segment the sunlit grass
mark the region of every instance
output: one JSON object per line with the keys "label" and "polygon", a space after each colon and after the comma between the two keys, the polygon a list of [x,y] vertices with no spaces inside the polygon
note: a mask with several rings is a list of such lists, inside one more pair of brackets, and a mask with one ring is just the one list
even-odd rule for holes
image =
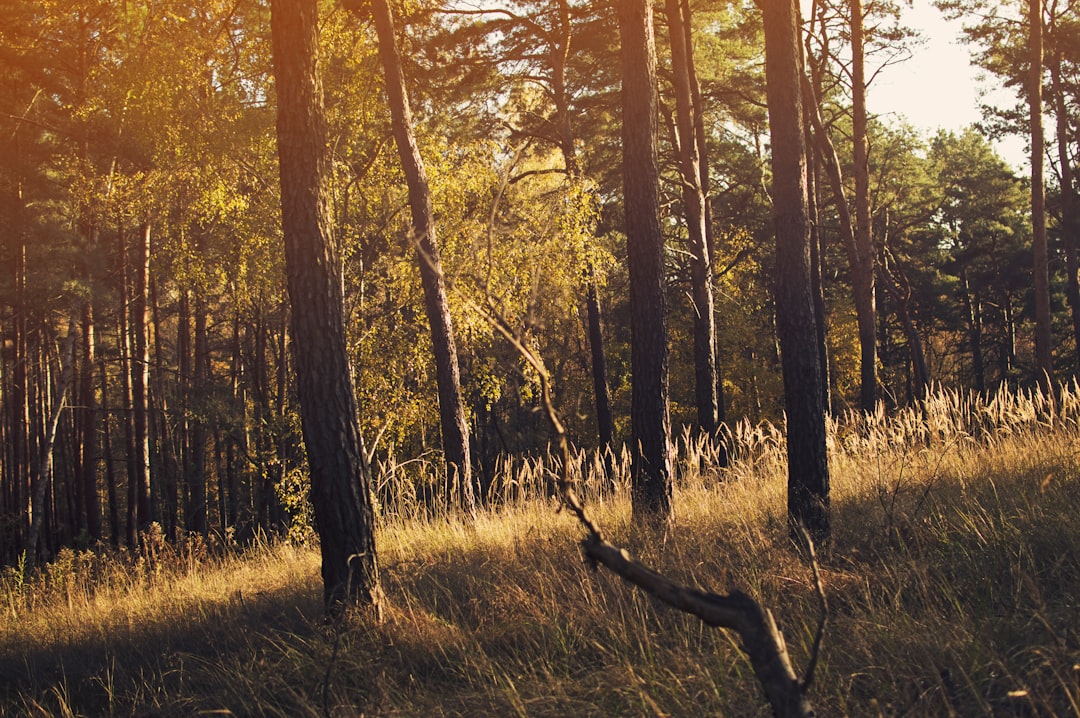
{"label": "sunlit grass", "polygon": [[[452,516],[426,521],[407,511],[394,512],[378,536],[388,608],[384,624],[325,627],[321,621],[317,549],[270,543],[241,554],[208,549],[197,542],[133,557],[67,553],[41,573],[30,576],[8,569],[0,584],[0,713],[15,715],[194,715],[350,715],[461,716],[768,715],[750,669],[731,635],[659,606],[606,573],[584,567],[576,545],[582,532],[551,498],[546,463],[536,459],[505,472],[492,490],[496,505],[470,524]],[[924,411],[843,419],[831,425],[834,539],[821,561],[832,614],[812,698],[821,715],[1080,715],[1080,535],[1075,514],[1080,502],[1080,396],[1073,388],[1055,408],[1036,396],[1004,394],[989,403],[946,391],[933,397]],[[665,536],[641,535],[629,527],[625,456],[616,459],[617,481],[604,482],[584,455],[575,471],[587,487],[590,506],[610,538],[676,578],[718,591],[743,589],[773,609],[799,671],[805,664],[819,614],[808,571],[786,544],[783,438],[771,425],[733,427],[733,465],[721,472],[688,436],[681,439],[675,522]]]}

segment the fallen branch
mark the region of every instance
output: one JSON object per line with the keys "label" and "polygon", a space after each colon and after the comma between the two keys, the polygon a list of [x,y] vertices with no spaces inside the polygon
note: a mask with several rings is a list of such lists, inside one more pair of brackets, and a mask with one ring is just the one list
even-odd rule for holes
{"label": "fallen branch", "polygon": [[605,541],[598,526],[588,515],[569,478],[570,454],[566,431],[551,401],[550,376],[542,360],[520,338],[489,297],[487,311],[490,321],[538,375],[541,387],[541,399],[561,456],[561,465],[558,478],[563,504],[580,522],[587,534],[581,545],[584,554],[592,566],[602,565],[662,602],[676,609],[698,617],[708,625],[732,630],[738,633],[755,674],[777,718],[808,718],[815,714],[806,695],[812,681],[823,634],[827,607],[812,544],[805,530],[802,534],[813,569],[815,586],[821,603],[822,614],[816,634],[806,676],[800,681],[793,670],[784,641],[770,612],[748,595],[737,590],[727,595],[717,594],[678,584],[634,559],[625,551]]}

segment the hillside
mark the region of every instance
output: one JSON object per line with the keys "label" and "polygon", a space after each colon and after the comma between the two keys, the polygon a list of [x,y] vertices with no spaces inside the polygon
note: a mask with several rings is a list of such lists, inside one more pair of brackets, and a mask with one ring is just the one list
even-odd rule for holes
{"label": "hillside", "polygon": [[[767,715],[768,710],[733,636],[655,604],[609,574],[589,572],[576,549],[581,529],[543,493],[542,470],[530,464],[517,472],[518,491],[469,526],[456,519],[387,521],[379,536],[388,611],[378,627],[351,620],[336,628],[322,624],[317,551],[308,546],[269,542],[243,552],[191,541],[177,549],[151,540],[141,556],[65,552],[40,575],[7,568],[0,584],[0,715],[540,716]],[[990,404],[947,393],[931,399],[925,410],[830,425],[835,539],[820,562],[831,611],[812,696],[820,715],[1080,715],[1080,531],[1074,509],[1080,502],[1080,395],[1067,389],[1055,414],[1041,401],[1002,393]],[[681,447],[675,522],[666,536],[642,537],[629,530],[629,501],[621,478],[612,493],[590,490],[590,506],[613,540],[675,578],[717,591],[744,590],[772,609],[799,671],[805,666],[820,612],[809,572],[785,541],[782,437],[773,427],[741,425],[734,430],[735,460],[725,471],[710,468],[691,441]]]}

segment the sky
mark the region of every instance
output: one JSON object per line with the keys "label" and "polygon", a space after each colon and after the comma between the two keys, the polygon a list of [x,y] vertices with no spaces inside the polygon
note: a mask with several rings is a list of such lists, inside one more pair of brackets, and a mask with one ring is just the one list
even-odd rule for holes
{"label": "sky", "polygon": [[[970,63],[970,48],[961,41],[961,21],[949,21],[932,5],[931,0],[915,0],[912,8],[903,5],[903,23],[922,32],[925,42],[914,49],[913,56],[901,63],[887,67],[875,78],[868,90],[867,102],[869,111],[886,119],[905,117],[911,125],[928,134],[933,134],[937,128],[959,130],[981,119],[979,104],[993,100],[995,94],[1001,98],[1000,104],[1008,104],[1014,101],[1012,90],[1000,89],[993,78],[980,79],[980,71]],[[1017,136],[994,143],[999,154],[1017,170],[1027,167],[1025,139]]]}

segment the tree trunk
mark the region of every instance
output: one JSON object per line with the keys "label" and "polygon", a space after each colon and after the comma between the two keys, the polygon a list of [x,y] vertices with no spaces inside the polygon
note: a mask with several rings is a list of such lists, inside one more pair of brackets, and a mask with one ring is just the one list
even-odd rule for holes
{"label": "tree trunk", "polygon": [[1035,351],[1037,382],[1044,391],[1051,392],[1053,383],[1052,342],[1049,285],[1048,253],[1045,211],[1044,160],[1045,143],[1042,115],[1043,111],[1042,90],[1043,48],[1042,0],[1029,0],[1028,14],[1029,30],[1030,74],[1028,81],[1029,117],[1031,145],[1031,209],[1033,229],[1033,279],[1035,298]]}
{"label": "tree trunk", "polygon": [[618,4],[618,19],[621,39],[623,180],[631,311],[632,431],[632,509],[635,522],[660,524],[671,515],[672,484],[668,392],[668,350],[665,311],[664,245],[659,220],[659,192],[656,61],[651,0],[624,0]]}
{"label": "tree trunk", "polygon": [[787,427],[788,485],[788,519],[793,534],[802,524],[816,543],[825,544],[829,537],[829,483],[820,356],[811,288],[810,237],[807,216],[808,203],[804,127],[799,9],[796,0],[761,2],[765,28],[767,99],[769,109],[773,180],[772,197],[777,246],[776,282],[777,320],[784,384]]}
{"label": "tree trunk", "polygon": [[149,377],[148,333],[148,286],[150,255],[150,221],[144,221],[140,227],[136,255],[138,261],[136,265],[135,289],[132,299],[132,316],[131,329],[133,334],[132,377],[133,420],[134,424],[137,516],[137,525],[140,532],[147,530],[155,518],[153,507],[149,455],[149,403],[148,399]]}
{"label": "tree trunk", "polygon": [[1069,135],[1069,119],[1066,92],[1061,75],[1062,52],[1058,50],[1053,56],[1053,61],[1050,68],[1054,95],[1057,130],[1057,147],[1060,170],[1061,202],[1061,226],[1066,262],[1066,296],[1071,312],[1078,374],[1080,374],[1080,281],[1077,276],[1080,271],[1080,245],[1080,222],[1078,200],[1074,183],[1072,162],[1069,153],[1068,139]]}
{"label": "tree trunk", "polygon": [[914,401],[921,401],[926,399],[929,386],[929,374],[921,338],[918,332],[911,314],[910,305],[912,293],[910,283],[905,273],[892,256],[887,238],[882,241],[881,251],[882,255],[878,268],[882,276],[882,285],[896,306],[895,313],[901,324],[909,349],[909,353],[912,370],[912,384],[910,394]]}
{"label": "tree trunk", "polygon": [[44,435],[39,446],[37,455],[32,463],[31,476],[32,501],[29,534],[27,544],[27,559],[32,566],[39,556],[40,538],[46,512],[46,497],[52,483],[53,465],[53,451],[61,416],[74,372],[77,325],[74,316],[69,319],[67,336],[65,340],[60,374],[48,412]]}
{"label": "tree trunk", "polygon": [[138,536],[137,495],[138,472],[136,442],[133,415],[133,374],[132,347],[129,314],[131,302],[129,279],[128,252],[124,227],[119,224],[117,234],[120,268],[120,298],[118,317],[118,343],[120,351],[121,405],[124,431],[127,478],[126,505],[126,543],[130,548],[136,545]]}
{"label": "tree trunk", "polygon": [[981,304],[978,297],[972,292],[968,278],[966,267],[962,267],[959,276],[968,327],[969,346],[972,357],[972,369],[974,390],[980,394],[986,394],[985,371],[981,342],[982,335],[981,320]]}
{"label": "tree trunk", "polygon": [[110,539],[113,545],[119,547],[122,535],[114,458],[112,448],[111,425],[111,408],[109,399],[108,380],[104,356],[99,354],[99,359],[101,383],[101,405],[103,409],[103,436],[102,440],[110,527]]}
{"label": "tree trunk", "polygon": [[95,353],[94,315],[91,301],[87,300],[83,304],[81,322],[81,371],[79,384],[80,388],[81,468],[80,480],[86,519],[87,537],[92,544],[101,538],[101,518],[100,503],[97,485],[98,455],[98,413],[96,403],[96,391],[94,373]]}
{"label": "tree trunk", "polygon": [[688,66],[691,49],[686,42],[686,25],[689,19],[683,17],[680,0],[666,0],[666,10],[671,48],[673,83],[676,102],[676,128],[683,203],[691,250],[691,278],[694,320],[695,401],[699,427],[708,435],[714,435],[718,426],[715,317],[714,313],[712,263],[707,240],[706,196],[702,187],[694,108]]}
{"label": "tree trunk", "polygon": [[[831,398],[827,341],[827,320],[824,294],[823,267],[824,234],[819,219],[818,191],[820,184],[820,152],[807,148],[807,172],[808,220],[810,224],[810,243],[811,287],[819,352],[819,363],[822,374],[822,399],[826,414],[831,413]],[[805,137],[809,140],[812,136],[811,124],[807,119],[804,123]]]}
{"label": "tree trunk", "polygon": [[[180,470],[176,458],[176,449],[174,442],[173,418],[170,411],[169,393],[166,389],[165,354],[158,287],[159,282],[153,281],[150,290],[151,316],[154,328],[154,365],[159,369],[152,384],[153,426],[157,436],[157,455],[154,470],[163,483],[163,501],[162,519],[165,536],[171,541],[176,539],[179,512],[177,483]],[[181,344],[179,340],[176,345],[179,352]]]}
{"label": "tree trunk", "polygon": [[860,407],[865,412],[873,411],[877,400],[877,372],[874,250],[872,244],[872,223],[870,207],[868,152],[863,17],[862,0],[850,0],[850,13],[852,60],[852,82],[855,208],[856,212],[855,233],[856,262],[851,268],[861,352],[861,376]]}
{"label": "tree trunk", "polygon": [[185,518],[187,530],[203,535],[207,535],[207,442],[208,432],[206,408],[210,399],[210,358],[207,325],[207,310],[204,296],[201,291],[194,299],[194,378],[193,384],[195,400],[198,410],[192,428],[188,468],[187,503]]}
{"label": "tree trunk", "polygon": [[349,604],[364,606],[378,619],[380,612],[380,590],[370,478],[361,437],[345,333],[341,258],[333,233],[326,180],[329,171],[322,89],[318,71],[318,13],[316,0],[271,0],[271,24],[273,64],[278,97],[277,130],[286,265],[302,425],[311,475],[311,497],[320,539],[325,605],[332,616]]}
{"label": "tree trunk", "polygon": [[587,267],[586,292],[586,301],[588,332],[594,393],[600,449],[605,452],[612,451],[614,443],[614,422],[611,408],[602,330],[602,323],[596,283],[593,277],[594,270],[590,262]]}
{"label": "tree trunk", "polygon": [[[602,328],[602,321],[594,267],[588,260],[584,272],[586,296],[586,316],[599,443],[601,451],[610,452],[614,441],[614,429]],[[559,20],[559,35],[555,45],[552,49],[552,86],[559,145],[569,180],[575,181],[579,174],[574,135],[570,112],[570,100],[566,85],[566,67],[571,50],[573,31],[569,2],[565,0],[557,0]]]}
{"label": "tree trunk", "polygon": [[192,366],[191,291],[187,286],[179,288],[176,349],[177,356],[176,401],[177,405],[175,433],[179,465],[177,475],[167,488],[167,501],[173,511],[178,511],[180,498],[177,479],[183,479],[185,496],[190,482],[191,461],[190,456],[190,425],[193,373]]}
{"label": "tree trunk", "polygon": [[471,463],[469,438],[460,386],[460,374],[455,336],[440,260],[432,205],[426,172],[413,131],[411,111],[394,30],[392,13],[387,0],[372,0],[371,9],[379,42],[379,55],[384,70],[394,136],[408,188],[412,223],[411,231],[416,247],[435,359],[444,457],[447,463],[446,500],[449,505],[457,494],[462,508],[471,515],[475,515],[475,494]]}

